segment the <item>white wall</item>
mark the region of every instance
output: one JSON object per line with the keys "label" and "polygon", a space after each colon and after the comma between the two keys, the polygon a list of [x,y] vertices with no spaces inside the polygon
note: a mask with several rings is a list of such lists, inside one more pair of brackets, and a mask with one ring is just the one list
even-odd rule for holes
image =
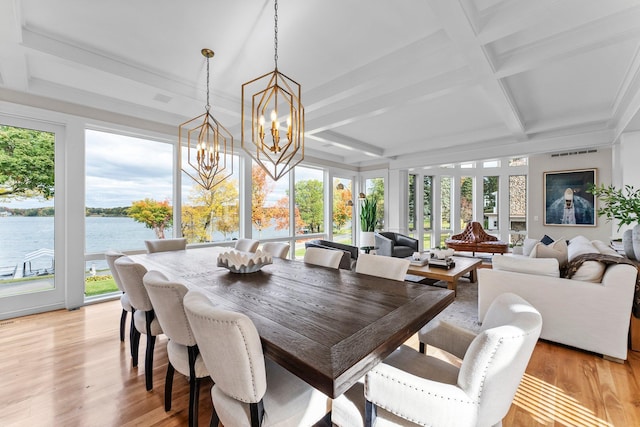
{"label": "white wall", "polygon": [[596,184],[603,184],[608,185],[612,183],[612,148],[600,148],[594,153],[587,153],[553,157],[549,154],[529,156],[528,197],[527,204],[528,226],[528,237],[540,238],[546,234],[555,239],[562,238],[568,239],[582,234],[591,240],[597,239],[607,242],[614,235],[615,229],[612,224],[601,218],[596,218],[596,226],[582,226],[544,225],[544,204],[543,181],[544,172],[561,171],[596,168]]}

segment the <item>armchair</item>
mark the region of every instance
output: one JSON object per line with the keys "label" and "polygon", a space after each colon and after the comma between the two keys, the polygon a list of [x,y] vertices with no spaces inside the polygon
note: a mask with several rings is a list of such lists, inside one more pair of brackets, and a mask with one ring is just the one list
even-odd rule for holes
{"label": "armchair", "polygon": [[418,251],[418,240],[412,238],[395,232],[380,232],[375,234],[376,250],[378,255],[388,256],[402,258],[410,257],[414,252]]}
{"label": "armchair", "polygon": [[336,250],[343,252],[339,267],[341,269],[352,270],[355,266],[359,252],[358,248],[354,246],[320,239],[305,242],[305,248],[315,247],[318,248]]}

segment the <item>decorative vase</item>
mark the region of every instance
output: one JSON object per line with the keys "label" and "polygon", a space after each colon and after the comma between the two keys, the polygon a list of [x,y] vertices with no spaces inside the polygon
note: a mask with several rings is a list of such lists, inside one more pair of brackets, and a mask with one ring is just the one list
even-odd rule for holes
{"label": "decorative vase", "polygon": [[638,224],[633,227],[632,232],[632,244],[633,250],[635,257],[636,260],[640,260],[640,224]]}
{"label": "decorative vase", "polygon": [[360,235],[360,246],[363,247],[374,247],[375,245],[375,233],[373,232],[361,232]]}
{"label": "decorative vase", "polygon": [[635,256],[632,239],[632,235],[633,231],[632,229],[627,229],[629,230],[624,231],[622,239],[623,246],[624,252],[626,257],[632,260],[636,260]]}

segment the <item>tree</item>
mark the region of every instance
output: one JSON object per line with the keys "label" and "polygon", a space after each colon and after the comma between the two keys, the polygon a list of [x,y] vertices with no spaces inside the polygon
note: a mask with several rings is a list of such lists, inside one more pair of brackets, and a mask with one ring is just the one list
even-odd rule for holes
{"label": "tree", "polygon": [[310,229],[311,232],[320,232],[323,224],[324,212],[323,183],[315,179],[300,181],[295,183],[295,199],[296,205],[300,212],[300,216],[304,222]]}
{"label": "tree", "polygon": [[252,214],[251,219],[259,234],[259,236],[263,229],[269,227],[274,216],[274,212],[273,209],[269,209],[265,206],[268,195],[273,191],[274,183],[271,179],[267,179],[267,172],[258,165],[254,165],[252,168]]}
{"label": "tree", "polygon": [[168,200],[161,202],[156,201],[152,199],[147,198],[139,201],[134,201],[128,211],[128,215],[136,221],[144,224],[148,228],[153,229],[159,239],[164,239],[165,237],[164,232],[166,227],[170,226],[172,223],[172,208],[169,204]]}
{"label": "tree", "polygon": [[186,230],[185,221],[183,217],[183,235],[194,242],[201,242],[212,241],[214,232],[221,232],[225,239],[232,233],[239,231],[239,208],[238,204],[239,188],[238,179],[226,179],[211,190],[206,190],[198,185],[194,185],[189,196],[190,205],[188,210],[183,209],[182,216],[188,215],[188,226],[196,229]]}
{"label": "tree", "polygon": [[460,218],[463,225],[473,220],[473,177],[462,177],[460,185]]}
{"label": "tree", "polygon": [[[287,195],[278,200],[273,210],[273,216],[275,220],[276,224],[276,230],[285,230],[289,228],[290,219],[289,218],[289,196]],[[297,206],[294,207],[294,212],[295,230],[299,230],[303,228],[307,225],[302,219],[299,210]]]}
{"label": "tree", "polygon": [[55,172],[54,167],[55,137],[53,133],[7,126],[0,126],[0,197],[41,197],[47,199],[54,197]]}
{"label": "tree", "polygon": [[[376,229],[380,230],[384,229],[384,178],[373,178],[367,180],[367,193],[371,196],[373,200],[376,200],[377,206],[376,213],[377,211],[377,222]],[[369,185],[371,182],[372,186]]]}

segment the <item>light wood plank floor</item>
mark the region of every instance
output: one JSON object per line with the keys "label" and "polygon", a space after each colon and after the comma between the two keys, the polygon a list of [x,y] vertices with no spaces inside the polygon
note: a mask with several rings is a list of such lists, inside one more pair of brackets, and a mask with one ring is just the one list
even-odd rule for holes
{"label": "light wood plank floor", "polygon": [[[188,382],[176,372],[172,410],[165,413],[163,405],[164,378],[167,364],[166,339],[160,337],[156,346],[154,369],[154,390],[147,392],[144,385],[144,335],[141,339],[139,368],[131,368],[128,339],[124,345],[118,339],[120,307],[118,300],[85,307],[75,311],[61,311],[0,321],[0,426],[181,426],[187,424]],[[544,342],[539,342],[510,411],[503,422],[503,426],[640,426],[640,353],[630,352],[628,361],[624,364],[607,361],[595,355]],[[209,392],[211,382],[206,382],[201,389],[200,408],[200,426],[208,425],[211,408]],[[409,344],[417,344],[415,337]]]}

